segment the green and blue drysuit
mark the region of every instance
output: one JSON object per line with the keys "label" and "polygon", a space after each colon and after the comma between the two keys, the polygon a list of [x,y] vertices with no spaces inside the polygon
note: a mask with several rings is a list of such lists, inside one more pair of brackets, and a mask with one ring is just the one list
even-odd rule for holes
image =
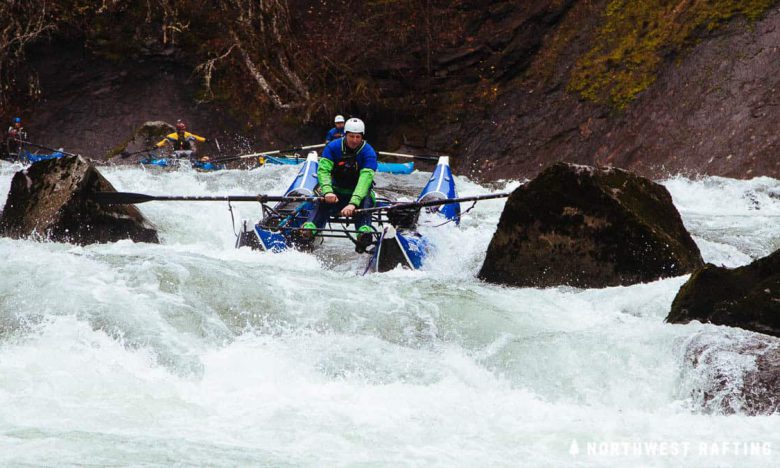
{"label": "green and blue drysuit", "polygon": [[[346,145],[346,138],[340,138],[326,145],[320,159],[317,173],[320,190],[322,194],[335,193],[340,201],[331,205],[320,201],[310,215],[307,227],[312,227],[311,222],[318,228],[323,228],[330,217],[336,214],[349,204],[353,204],[358,208],[367,208],[373,206],[375,197],[372,191],[374,176],[377,169],[377,155],[375,151],[365,140],[354,151]],[[371,213],[355,215],[354,222],[356,229],[363,232],[371,232]]]}

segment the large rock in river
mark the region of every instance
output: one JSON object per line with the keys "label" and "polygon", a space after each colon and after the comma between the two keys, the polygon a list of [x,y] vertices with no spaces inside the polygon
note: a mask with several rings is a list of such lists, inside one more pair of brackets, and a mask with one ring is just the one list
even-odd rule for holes
{"label": "large rock in river", "polygon": [[156,231],[134,205],[100,205],[87,196],[93,191],[116,191],[113,187],[91,164],[81,157],[77,156],[39,162],[14,175],[5,207],[0,218],[0,226],[5,236],[14,237],[40,236],[52,240],[85,244],[117,241],[123,239],[131,239],[137,242],[159,242]]}
{"label": "large rock in river", "polygon": [[693,320],[737,327],[780,337],[780,250],[746,266],[730,269],[708,264],[703,268],[695,272],[679,291],[672,304],[671,310],[666,320],[672,323],[687,323]]}
{"label": "large rock in river", "polygon": [[510,197],[501,216],[497,230],[490,244],[479,277],[489,282],[524,287],[548,287],[564,285],[586,288],[626,285],[686,274],[701,266],[703,262],[698,248],[686,230],[667,190],[661,185],[619,169],[604,169],[559,163],[548,168],[532,181],[518,188]]}

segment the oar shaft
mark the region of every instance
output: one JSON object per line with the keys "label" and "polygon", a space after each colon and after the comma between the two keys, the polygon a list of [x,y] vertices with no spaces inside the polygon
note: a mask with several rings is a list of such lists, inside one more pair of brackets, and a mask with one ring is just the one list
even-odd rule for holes
{"label": "oar shaft", "polygon": [[27,145],[54,152],[59,152],[65,155],[72,156],[78,156],[75,154],[56,149],[37,144],[22,140],[16,140],[23,144],[23,145]]}
{"label": "oar shaft", "polygon": [[430,160],[434,161],[439,159],[440,156],[428,155],[417,155],[397,153],[378,151],[378,155],[382,156],[386,156],[404,158],[423,160]]}
{"label": "oar shaft", "polygon": [[415,209],[432,206],[438,206],[456,203],[485,200],[510,197],[511,193],[507,192],[498,193],[450,199],[433,200],[426,202],[402,202],[393,204],[388,206],[359,209],[355,210],[355,214],[386,210],[405,209]]}
{"label": "oar shaft", "polygon": [[[261,156],[266,156],[305,150],[310,149],[319,148],[325,146],[325,144],[315,144],[306,146],[289,148],[285,149],[254,153],[223,158],[216,159],[211,161],[212,163],[216,163],[232,161],[243,159],[254,158]],[[300,159],[305,159],[305,157],[301,157]]]}
{"label": "oar shaft", "polygon": [[124,192],[94,192],[90,196],[98,202],[104,204],[135,204],[153,201],[217,201],[240,202],[258,202],[262,203],[280,201],[293,202],[318,201],[319,197],[295,197],[260,194],[256,195],[228,195],[206,196],[166,195],[150,195],[138,193]]}
{"label": "oar shaft", "polygon": [[236,158],[242,159],[247,158],[252,158],[260,156],[277,154],[291,152],[324,147],[325,143],[318,144],[298,147],[289,148],[280,150],[274,150],[270,151],[253,153],[249,154],[236,156]]}

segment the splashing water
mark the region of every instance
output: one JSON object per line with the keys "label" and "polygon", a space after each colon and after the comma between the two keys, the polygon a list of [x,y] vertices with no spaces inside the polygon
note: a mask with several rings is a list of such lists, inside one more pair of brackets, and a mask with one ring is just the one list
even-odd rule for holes
{"label": "splashing water", "polygon": [[[721,340],[721,328],[697,323],[681,326],[662,323],[685,276],[628,287],[587,290],[567,288],[515,289],[483,284],[475,278],[503,207],[503,200],[481,202],[465,217],[462,226],[422,227],[437,249],[422,270],[360,276],[366,258],[356,256],[347,242],[331,242],[315,255],[291,251],[276,255],[237,249],[226,203],[151,202],[138,206],[160,231],[161,246],[126,242],[82,247],[56,243],[0,238],[0,465],[172,465],[242,466],[413,465],[470,466],[667,465],[671,464],[770,466],[772,455],[713,452],[711,444],[765,443],[780,452],[780,419],[776,416],[753,417],[702,412],[694,397],[698,378],[684,364],[685,345],[696,335]],[[708,262],[730,266],[745,264],[780,247],[780,191],[776,180],[678,179],[663,181]],[[248,171],[196,172],[109,168],[102,171],[118,190],[183,195],[281,193],[297,169],[280,165]],[[377,186],[394,197],[414,197],[429,175],[416,172],[409,177],[381,174]],[[684,458],[645,449],[623,451],[621,443],[691,444]],[[258,205],[233,204],[236,228],[243,218],[253,222],[261,215]],[[465,197],[493,190],[458,176],[459,193]],[[16,166],[0,164],[0,190],[3,204]],[[752,364],[735,356],[728,364],[738,373]],[[517,181],[499,185],[513,190]]]}

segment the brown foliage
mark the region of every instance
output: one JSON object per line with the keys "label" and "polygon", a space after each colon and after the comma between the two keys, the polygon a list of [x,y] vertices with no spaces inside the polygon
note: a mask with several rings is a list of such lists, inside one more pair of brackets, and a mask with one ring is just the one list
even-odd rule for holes
{"label": "brown foliage", "polygon": [[[300,120],[307,121],[311,115],[329,114],[335,111],[367,109],[387,97],[388,86],[394,89],[395,97],[404,98],[408,88],[425,92],[433,77],[435,52],[463,39],[457,8],[442,0],[361,1],[357,0],[321,0],[316,3],[294,0],[149,0],[142,2],[127,0],[103,0],[98,2],[83,0],[14,0],[0,5],[0,83],[4,89],[20,90],[13,80],[25,50],[49,36],[81,39],[89,50],[110,60],[123,61],[151,56],[171,60],[191,67],[195,75],[204,80],[200,100],[221,100],[253,121],[260,121],[268,110],[282,110]],[[0,94],[0,103],[5,103],[9,96]],[[34,77],[34,71],[25,71],[25,75]]]}

